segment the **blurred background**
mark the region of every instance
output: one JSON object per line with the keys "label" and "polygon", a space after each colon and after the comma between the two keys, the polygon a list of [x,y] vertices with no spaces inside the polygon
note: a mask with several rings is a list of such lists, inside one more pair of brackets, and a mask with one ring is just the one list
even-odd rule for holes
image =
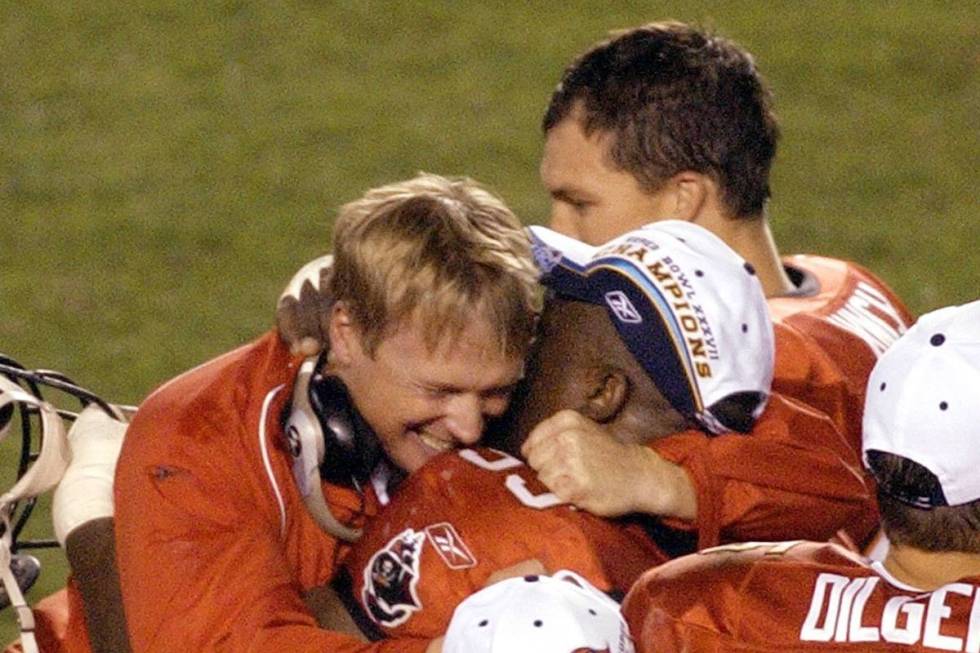
{"label": "blurred background", "polygon": [[[672,17],[710,27],[749,48],[773,87],[784,134],[775,166],[770,217],[782,253],[812,252],[859,261],[885,279],[917,313],[980,297],[980,216],[977,211],[980,94],[980,10],[974,2],[708,2],[636,3],[560,2],[211,2],[38,0],[0,4],[0,351],[29,367],[55,368],[116,402],[136,403],[159,382],[270,329],[276,296],[299,265],[330,249],[330,224],[337,207],[375,185],[426,172],[473,176],[500,194],[528,224],[547,221],[548,199],[537,182],[541,115],[566,63],[611,30]],[[65,565],[57,550],[43,553],[44,572],[28,598],[36,600],[64,583]],[[0,489],[13,483],[11,442],[0,445]],[[9,608],[0,614],[0,644],[14,637],[14,617]],[[34,520],[37,531],[49,530],[44,506]]]}

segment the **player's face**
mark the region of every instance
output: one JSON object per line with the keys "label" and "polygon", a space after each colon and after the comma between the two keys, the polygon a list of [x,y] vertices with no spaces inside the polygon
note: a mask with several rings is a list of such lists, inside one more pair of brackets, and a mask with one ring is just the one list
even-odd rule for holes
{"label": "player's face", "polygon": [[564,409],[582,410],[595,386],[594,371],[577,352],[582,351],[583,342],[604,338],[594,330],[593,318],[579,304],[579,310],[573,312],[574,303],[550,299],[542,315],[538,339],[528,361],[526,378],[521,384],[515,399],[515,403],[491,445],[516,454],[532,429],[545,419]]}
{"label": "player's face", "polygon": [[[675,433],[686,426],[683,419],[641,371],[629,372],[625,359],[632,360],[611,323],[604,307],[580,302],[550,298],[542,315],[538,340],[528,360],[526,377],[515,394],[515,401],[505,420],[497,426],[489,444],[518,456],[525,439],[539,423],[562,410],[575,410],[587,417],[602,421],[618,441],[640,443]],[[626,385],[617,386],[609,377],[615,372],[625,374],[642,374],[624,380]],[[637,427],[636,419],[642,419],[642,427]],[[638,402],[644,402],[641,411]]]}
{"label": "player's face", "polygon": [[507,407],[513,388],[523,373],[523,359],[504,355],[496,346],[490,326],[480,320],[473,320],[458,337],[448,339],[432,351],[426,345],[423,326],[412,321],[382,340],[372,356],[362,347],[359,333],[353,326],[342,334],[334,370],[347,385],[358,409],[375,431],[391,461],[408,472],[413,472],[433,456],[454,447],[474,445],[482,436],[486,419],[501,415]]}
{"label": "player's face", "polygon": [[572,114],[547,132],[540,169],[541,180],[551,198],[550,228],[592,245],[601,245],[618,236],[652,222],[667,218],[670,214],[667,204],[669,196],[663,192],[652,193],[645,191],[630,173],[615,169],[608,156],[610,136],[608,132],[597,132],[586,136],[576,115]]}

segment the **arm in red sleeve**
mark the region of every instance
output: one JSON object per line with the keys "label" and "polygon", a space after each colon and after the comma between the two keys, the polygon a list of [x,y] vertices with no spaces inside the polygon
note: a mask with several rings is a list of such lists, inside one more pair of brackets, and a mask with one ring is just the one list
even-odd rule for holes
{"label": "arm in red sleeve", "polygon": [[854,521],[869,523],[875,519],[872,499],[846,443],[828,419],[792,401],[775,397],[751,435],[728,434],[712,438],[700,433],[685,433],[658,441],[653,446],[662,457],[681,466],[689,476],[697,495],[698,517],[692,525],[669,519],[670,526],[698,529],[700,549],[724,541],[799,539],[829,539],[836,531]]}
{"label": "arm in red sleeve", "polygon": [[292,479],[280,470],[277,476],[286,509],[281,510],[261,467],[253,471],[245,454],[230,447],[218,458],[207,425],[192,431],[194,437],[178,439],[156,427],[165,419],[143,426],[136,420],[126,442],[116,476],[116,542],[123,600],[133,651],[175,652],[198,651],[333,651],[342,653],[394,651],[424,652],[429,642],[418,640],[371,644],[353,637],[319,628],[302,599],[300,578],[327,578],[332,573],[337,550],[336,541],[299,523],[312,523],[296,504],[296,488],[283,485]]}

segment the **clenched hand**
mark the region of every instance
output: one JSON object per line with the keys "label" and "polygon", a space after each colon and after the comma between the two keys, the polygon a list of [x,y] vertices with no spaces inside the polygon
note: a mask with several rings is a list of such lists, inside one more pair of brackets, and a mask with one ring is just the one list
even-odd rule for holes
{"label": "clenched hand", "polygon": [[642,445],[622,443],[613,438],[601,425],[572,410],[564,410],[543,421],[533,429],[522,448],[522,453],[541,481],[561,499],[599,516],[611,517],[636,512],[693,520],[696,516],[696,496],[690,480],[682,468],[665,460],[654,451]]}

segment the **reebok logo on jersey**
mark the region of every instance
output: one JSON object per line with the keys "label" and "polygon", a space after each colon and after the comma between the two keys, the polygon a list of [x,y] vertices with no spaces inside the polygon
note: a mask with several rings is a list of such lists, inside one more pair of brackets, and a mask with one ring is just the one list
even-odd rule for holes
{"label": "reebok logo on jersey", "polygon": [[429,526],[424,530],[431,544],[449,568],[454,569],[461,569],[474,567],[477,561],[454,528],[450,523],[443,522]]}
{"label": "reebok logo on jersey", "polygon": [[363,572],[364,587],[362,593],[363,606],[374,621],[387,628],[392,628],[405,622],[417,611],[422,608],[417,592],[421,552],[425,534],[409,528],[397,535],[371,557]]}
{"label": "reebok logo on jersey", "polygon": [[629,299],[622,291],[613,291],[605,293],[605,300],[618,319],[622,322],[627,323],[640,323],[643,321],[641,316]]}

